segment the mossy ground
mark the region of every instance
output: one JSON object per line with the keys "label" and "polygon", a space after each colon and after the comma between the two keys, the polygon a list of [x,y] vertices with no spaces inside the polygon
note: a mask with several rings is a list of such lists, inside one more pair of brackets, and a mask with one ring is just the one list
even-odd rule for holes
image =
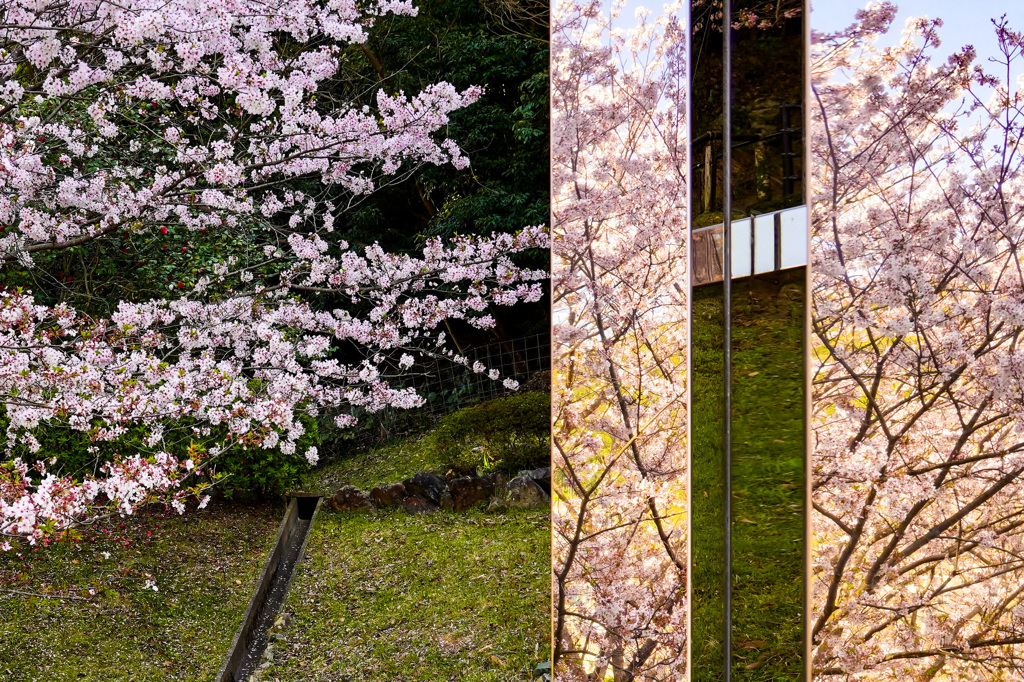
{"label": "mossy ground", "polygon": [[381,484],[400,481],[422,471],[435,471],[443,474],[446,466],[444,459],[428,446],[428,436],[422,434],[400,439],[380,447],[360,452],[356,454],[322,466],[308,473],[303,479],[303,488],[308,491],[331,495],[342,485],[351,485],[365,489]]}
{"label": "mossy ground", "polygon": [[[88,682],[209,681],[218,670],[238,627],[276,533],[284,506],[213,503],[206,509],[180,515],[147,509],[125,519],[115,518],[82,531],[79,540],[35,548],[22,544],[14,551],[0,554],[0,679],[5,682],[60,681]],[[157,590],[146,587],[151,580]]]}
{"label": "mossy ground", "polygon": [[[487,515],[481,513],[410,516],[400,511],[367,515],[331,513],[325,509],[319,516],[285,609],[296,614],[286,643],[278,643],[275,667],[264,680],[526,680],[538,661],[549,660],[549,515],[546,510]],[[22,544],[16,551],[0,554],[0,682],[210,680],[221,665],[267,556],[283,511],[283,504],[212,504],[205,510],[179,515],[147,509],[128,519],[113,519],[82,531],[80,539],[37,548]],[[308,475],[303,488],[328,494],[344,483],[365,487],[400,480],[422,470],[444,471],[444,463],[431,454],[424,437],[411,437],[323,467]]]}
{"label": "mossy ground", "polygon": [[[442,512],[416,516],[399,511],[384,511],[368,514],[332,512],[321,508],[307,546],[307,555],[292,585],[284,611],[294,614],[280,641],[274,644],[274,664],[260,675],[263,680],[375,681],[497,681],[529,680],[537,662],[549,660],[550,560],[550,517],[547,510],[495,514]],[[314,471],[304,487],[326,493],[345,483],[364,487],[396,481],[425,469],[436,469],[444,464],[430,461],[421,439],[411,438]]]}

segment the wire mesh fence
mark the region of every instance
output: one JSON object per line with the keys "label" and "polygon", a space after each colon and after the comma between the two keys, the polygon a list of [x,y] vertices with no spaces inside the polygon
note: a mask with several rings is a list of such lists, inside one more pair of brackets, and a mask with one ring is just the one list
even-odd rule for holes
{"label": "wire mesh fence", "polygon": [[[548,333],[529,336],[460,349],[469,362],[464,366],[441,358],[420,358],[404,375],[397,387],[411,387],[426,400],[424,406],[411,410],[389,409],[359,415],[360,425],[332,444],[325,443],[324,454],[330,457],[339,455],[342,450],[349,452],[378,446],[397,438],[427,429],[445,415],[471,405],[514,393],[505,383],[504,379],[514,379],[519,385],[519,390],[550,390],[550,371],[551,347]],[[485,371],[473,371],[478,362]],[[489,373],[496,370],[498,379],[490,378]]]}

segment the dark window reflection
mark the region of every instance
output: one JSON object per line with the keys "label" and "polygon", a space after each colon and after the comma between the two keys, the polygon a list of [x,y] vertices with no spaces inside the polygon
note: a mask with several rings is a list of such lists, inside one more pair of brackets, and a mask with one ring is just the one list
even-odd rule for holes
{"label": "dark window reflection", "polygon": [[[802,671],[804,528],[804,324],[806,304],[805,267],[787,267],[781,246],[785,227],[776,212],[803,204],[803,127],[804,57],[801,1],[759,3],[748,0],[731,5],[731,108],[724,112],[722,21],[701,1],[693,3],[692,108],[691,126],[693,262],[692,363],[692,510],[693,582],[692,624],[694,680],[798,680]],[[723,281],[726,234],[721,226],[729,203],[731,250],[750,263],[731,260],[734,271],[748,276],[733,278],[727,291]],[[724,411],[726,362],[731,370],[732,397],[728,415]],[[727,183],[723,159],[727,142],[733,156]],[[726,526],[726,492],[731,485],[731,518]],[[731,529],[731,551],[726,553],[726,528]],[[728,349],[725,344],[727,324],[732,333]],[[723,190],[731,183],[729,202]]]}

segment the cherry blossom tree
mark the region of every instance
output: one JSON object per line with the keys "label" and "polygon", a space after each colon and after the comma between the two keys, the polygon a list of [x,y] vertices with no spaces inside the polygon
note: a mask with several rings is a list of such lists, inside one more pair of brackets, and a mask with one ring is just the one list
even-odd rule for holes
{"label": "cherry blossom tree", "polygon": [[677,680],[686,675],[686,372],[687,280],[686,133],[686,31],[677,5],[656,18],[638,10],[636,27],[624,32],[614,26],[624,4],[558,2],[553,9],[552,56],[553,373],[553,571],[555,680]]}
{"label": "cherry blossom tree", "polygon": [[944,62],[934,58],[942,21],[913,18],[893,47],[879,48],[875,40],[888,31],[897,8],[886,2],[861,11],[847,30],[813,36],[811,181],[813,301],[813,605],[810,621],[815,679],[870,680],[1020,680],[1024,659],[1024,362],[1020,342],[1024,324],[1024,271],[1021,254],[1024,219],[1024,170],[1021,147],[1024,97],[1014,76],[1020,70],[1024,39],[1003,20],[995,19],[990,65],[976,66],[974,48],[963,48]]}
{"label": "cherry blossom tree", "polygon": [[[64,303],[41,304],[31,291],[9,285],[0,290],[0,388],[6,420],[5,447],[39,450],[35,430],[57,424],[86,434],[99,446],[141,426],[147,435],[137,451],[121,453],[95,473],[78,480],[48,472],[45,451],[33,463],[18,456],[0,465],[0,535],[36,539],[107,512],[130,513],[139,504],[162,498],[182,510],[185,498],[200,492],[226,448],[272,448],[316,462],[316,448],[295,452],[305,428],[300,417],[333,415],[339,427],[353,424],[353,408],[416,407],[422,399],[393,382],[423,353],[467,362],[447,349],[437,325],[454,318],[485,328],[494,323],[487,306],[539,300],[546,273],[516,266],[512,254],[547,245],[545,229],[531,226],[516,234],[428,242],[421,255],[388,254],[375,244],[359,250],[329,237],[336,216],[368,193],[427,164],[469,164],[452,139],[440,139],[453,111],[471,105],[482,91],[437,83],[414,95],[380,90],[370,104],[357,103],[342,69],[379,15],[416,13],[410,2],[335,0],[127,0],[11,0],[0,5],[0,273],[35,267],[52,252],[101,248],[134,235],[233,233],[255,245],[243,258],[227,253],[195,282],[171,282],[163,299],[122,301],[107,315],[89,315]],[[195,438],[185,458],[171,456],[164,445],[165,429],[185,423]]]}

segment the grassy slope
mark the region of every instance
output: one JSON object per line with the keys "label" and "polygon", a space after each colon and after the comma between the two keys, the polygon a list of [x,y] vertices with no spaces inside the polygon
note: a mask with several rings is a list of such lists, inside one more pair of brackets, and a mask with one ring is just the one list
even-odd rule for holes
{"label": "grassy slope", "polygon": [[[733,283],[733,478],[733,605],[732,609],[733,679],[753,682],[799,679],[801,664],[803,432],[802,391],[802,332],[800,270],[787,275],[794,280],[779,297],[774,290],[745,280]],[[721,290],[703,286],[694,296],[693,460],[694,578],[693,628],[695,682],[722,680],[722,613],[722,493]]]}
{"label": "grassy slope", "polygon": [[[23,545],[21,560],[15,552],[0,553],[0,680],[91,681],[99,682],[130,681],[210,680],[221,665],[271,545],[282,511],[279,505],[211,505],[208,509],[183,515],[146,512],[87,530],[79,543],[56,544],[36,550]],[[11,590],[72,596],[81,599],[60,599],[17,594]],[[157,591],[145,587],[147,580],[155,580]]]}
{"label": "grassy slope", "polygon": [[[398,511],[369,514],[334,513],[322,509],[307,546],[307,556],[292,586],[285,610],[295,613],[282,641],[275,645],[273,666],[263,673],[262,680],[386,681],[391,680],[528,680],[537,661],[549,660],[549,618],[550,524],[548,511],[530,511],[498,515],[441,513],[414,517]],[[362,487],[399,480],[423,469],[438,469],[441,463],[430,461],[413,438],[316,470],[305,487],[328,493],[345,482]]]}
{"label": "grassy slope", "polygon": [[347,484],[366,489],[380,484],[401,481],[421,471],[434,471],[444,474],[444,463],[426,446],[422,437],[416,436],[393,442],[346,459],[323,466],[306,475],[303,486],[309,491],[331,495],[341,486]]}

